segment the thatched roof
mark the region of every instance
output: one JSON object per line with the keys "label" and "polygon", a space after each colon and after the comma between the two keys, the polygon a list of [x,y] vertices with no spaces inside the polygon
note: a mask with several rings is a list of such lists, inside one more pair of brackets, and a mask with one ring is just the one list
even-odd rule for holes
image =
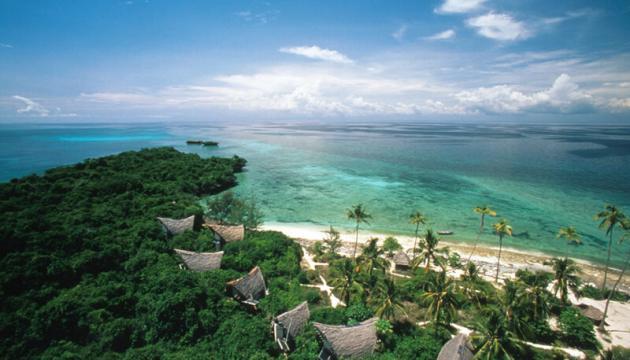
{"label": "thatched roof", "polygon": [[308,303],[305,301],[296,307],[284,313],[277,316],[275,320],[285,328],[288,332],[291,337],[295,337],[304,327],[308,321],[310,314]]}
{"label": "thatched roof", "polygon": [[240,301],[253,300],[257,300],[264,296],[266,292],[266,287],[263,275],[259,267],[257,266],[246,275],[240,278],[227,283],[228,287],[237,292],[233,295]]}
{"label": "thatched roof", "polygon": [[206,271],[211,270],[220,269],[223,252],[195,252],[178,249],[173,249],[181,258],[185,264],[190,270],[197,271]]}
{"label": "thatched roof", "polygon": [[582,314],[583,315],[593,321],[597,323],[600,323],[603,319],[603,312],[597,308],[593,306],[585,304],[581,304],[577,305],[577,306]]}
{"label": "thatched roof", "polygon": [[194,227],[195,217],[193,214],[192,216],[182,219],[176,219],[157,217],[158,220],[162,225],[168,235],[176,235],[188,230],[193,230]]}
{"label": "thatched roof", "polygon": [[240,241],[243,240],[245,231],[244,225],[223,225],[211,223],[204,224],[222,238],[226,242]]}
{"label": "thatched roof", "polygon": [[463,334],[459,334],[450,340],[446,343],[444,345],[438,355],[437,360],[472,360],[474,355],[468,345],[468,340],[467,336]]}
{"label": "thatched roof", "polygon": [[377,318],[371,318],[355,326],[333,325],[329,325],[318,323],[313,324],[318,331],[324,343],[324,347],[327,347],[338,358],[360,358],[372,354],[377,342],[376,325]]}
{"label": "thatched roof", "polygon": [[401,251],[399,251],[394,255],[393,260],[395,265],[400,266],[405,266],[409,267],[411,261],[409,257],[405,252]]}

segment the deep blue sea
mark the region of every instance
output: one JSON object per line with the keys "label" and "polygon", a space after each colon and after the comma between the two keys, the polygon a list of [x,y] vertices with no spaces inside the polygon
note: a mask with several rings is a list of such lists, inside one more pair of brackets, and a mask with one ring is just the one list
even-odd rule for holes
{"label": "deep blue sea", "polygon": [[[0,180],[5,181],[58,166],[71,164],[88,158],[148,147],[168,145],[204,156],[230,156],[236,154],[249,160],[247,171],[239,176],[240,185],[234,190],[243,196],[255,197],[268,222],[347,227],[353,225],[345,219],[345,208],[362,202],[374,216],[369,227],[371,231],[409,235],[413,229],[408,223],[408,214],[417,209],[428,215],[432,228],[453,230],[457,241],[469,241],[475,238],[479,220],[472,210],[477,205],[488,204],[513,225],[515,236],[505,241],[510,247],[536,250],[552,254],[562,254],[566,248],[555,236],[560,226],[574,225],[583,236],[584,245],[572,250],[577,257],[600,262],[605,256],[605,239],[592,216],[608,202],[623,207],[630,216],[630,126],[480,124],[372,123],[346,124],[308,123],[272,123],[241,125],[211,124],[75,125],[0,125]],[[217,140],[221,145],[216,149],[184,144],[190,138]],[[488,229],[482,240],[490,244],[497,242]],[[617,256],[630,246],[625,245],[616,249]]]}

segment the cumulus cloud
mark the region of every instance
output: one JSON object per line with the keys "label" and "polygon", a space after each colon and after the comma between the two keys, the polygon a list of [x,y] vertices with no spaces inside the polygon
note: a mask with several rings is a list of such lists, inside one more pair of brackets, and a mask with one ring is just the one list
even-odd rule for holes
{"label": "cumulus cloud", "polygon": [[335,50],[325,49],[318,46],[300,46],[298,47],[287,47],[279,49],[280,52],[292,54],[307,57],[307,58],[320,60],[338,63],[349,64],[355,62],[347,56]]}
{"label": "cumulus cloud", "polygon": [[427,37],[424,39],[431,40],[446,40],[455,37],[456,33],[454,30],[450,29],[443,31]]}
{"label": "cumulus cloud", "polygon": [[27,114],[30,115],[35,115],[45,117],[49,115],[50,111],[40,104],[33,100],[23,96],[15,95],[13,98],[22,102],[24,107],[17,109],[17,113]]}
{"label": "cumulus cloud", "polygon": [[502,41],[511,41],[525,39],[531,36],[532,32],[526,26],[523,22],[515,20],[513,17],[507,14],[489,12],[487,14],[471,18],[466,21],[468,25],[476,30],[479,35],[495,40]]}
{"label": "cumulus cloud", "polygon": [[491,87],[481,87],[477,89],[458,93],[454,96],[462,105],[471,110],[477,110],[487,113],[512,113],[535,112],[560,112],[567,113],[592,111],[597,104],[591,95],[581,90],[568,74],[560,74],[555,80],[550,88],[537,92],[527,93],[520,91],[509,85],[499,85]]}
{"label": "cumulus cloud", "polygon": [[445,0],[439,8],[434,10],[438,13],[467,13],[475,10],[481,7],[487,0]]}

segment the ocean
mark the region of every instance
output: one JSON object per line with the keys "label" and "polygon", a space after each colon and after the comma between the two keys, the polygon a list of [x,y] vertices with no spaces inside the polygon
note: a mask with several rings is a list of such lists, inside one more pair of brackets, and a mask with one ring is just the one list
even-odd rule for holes
{"label": "ocean", "polygon": [[[455,234],[444,239],[460,241],[474,241],[480,220],[472,210],[475,206],[487,204],[498,212],[497,219],[489,218],[481,242],[492,245],[498,243],[489,228],[499,218],[506,218],[514,228],[514,236],[505,240],[505,245],[516,249],[533,250],[553,255],[563,255],[567,248],[556,236],[559,227],[573,225],[581,235],[584,245],[569,248],[574,257],[601,263],[606,255],[606,240],[593,217],[608,202],[622,207],[630,217],[630,127],[621,125],[512,124],[500,123],[471,124],[467,123],[440,124],[404,122],[329,123],[325,122],[273,123],[250,124],[200,123],[108,124],[36,124],[0,125],[0,181],[42,172],[48,168],[75,163],[84,159],[153,146],[172,146],[182,151],[197,153],[202,156],[241,156],[248,160],[246,171],[239,175],[239,184],[233,191],[244,197],[255,198],[265,215],[265,222],[323,228],[331,225],[344,229],[351,229],[353,224],[345,218],[345,209],[361,202],[374,218],[364,228],[374,232],[410,235],[415,228],[408,222],[409,215],[418,209],[430,219],[427,226],[437,230],[452,230]],[[185,144],[185,139],[219,140],[220,146],[216,148]],[[615,263],[630,247],[627,243],[615,248]]]}

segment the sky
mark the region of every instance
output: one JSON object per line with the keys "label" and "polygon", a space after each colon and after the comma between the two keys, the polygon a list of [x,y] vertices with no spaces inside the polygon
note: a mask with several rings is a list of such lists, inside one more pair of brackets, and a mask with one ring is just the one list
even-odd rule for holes
{"label": "sky", "polygon": [[0,0],[0,122],[67,121],[226,119],[505,119],[510,118],[567,121],[577,119],[630,121],[630,1],[466,0],[244,1],[176,1],[146,0],[72,1]]}

